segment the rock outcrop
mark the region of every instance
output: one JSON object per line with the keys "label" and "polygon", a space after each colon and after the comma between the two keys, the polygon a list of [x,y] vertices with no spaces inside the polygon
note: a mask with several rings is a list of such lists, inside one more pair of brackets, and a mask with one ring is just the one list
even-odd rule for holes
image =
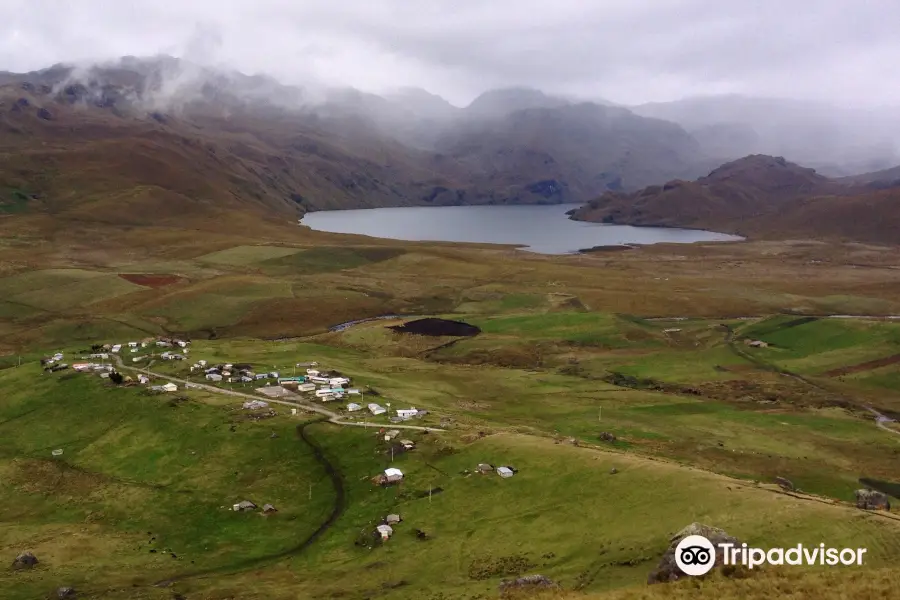
{"label": "rock outcrop", "polygon": [[29,552],[25,552],[18,555],[13,562],[12,567],[16,570],[31,569],[39,562],[33,553]]}
{"label": "rock outcrop", "polygon": [[719,544],[730,543],[739,546],[743,543],[721,529],[698,523],[692,523],[672,537],[668,548],[661,559],[657,567],[648,577],[648,584],[672,582],[687,576],[677,565],[675,557],[676,548],[680,541],[688,536],[697,535],[705,537],[714,545],[716,555],[715,562],[716,568],[721,567],[724,562]]}
{"label": "rock outcrop", "polygon": [[878,491],[866,489],[860,489],[855,492],[857,508],[868,510],[890,510],[890,504],[889,497],[885,494]]}
{"label": "rock outcrop", "polygon": [[545,576],[537,574],[535,575],[529,575],[510,580],[503,580],[499,586],[501,597],[516,591],[556,589],[560,587],[554,582]]}

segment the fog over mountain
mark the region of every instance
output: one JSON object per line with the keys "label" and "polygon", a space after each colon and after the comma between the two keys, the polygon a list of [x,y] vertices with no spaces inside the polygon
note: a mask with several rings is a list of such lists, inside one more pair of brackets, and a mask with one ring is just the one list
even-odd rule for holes
{"label": "fog over mountain", "polygon": [[[892,71],[892,58],[900,54],[900,43],[891,26],[900,9],[888,0],[852,4],[847,0],[783,3],[765,0],[747,6],[700,0],[616,0],[595,6],[572,0],[548,4],[531,0],[460,6],[445,0],[411,4],[399,1],[330,3],[315,0],[291,5],[273,0],[174,3],[167,0],[112,5],[92,0],[76,3],[10,1],[0,7],[0,84],[19,82],[21,72],[52,83],[55,92],[79,82],[95,94],[111,94],[144,110],[178,113],[201,104],[223,117],[250,106],[292,111],[326,120],[334,131],[350,134],[354,128],[391,139],[415,150],[508,167],[497,155],[518,156],[513,172],[568,160],[579,181],[561,182],[590,194],[598,183],[634,189],[660,178],[700,176],[719,163],[756,153],[778,155],[837,177],[890,168],[900,163],[900,92]],[[608,154],[601,165],[570,148],[585,131],[595,138],[581,152]],[[652,164],[634,164],[640,155],[657,157]],[[493,158],[483,153],[488,146],[495,147]],[[648,126],[652,134],[635,134]]]}

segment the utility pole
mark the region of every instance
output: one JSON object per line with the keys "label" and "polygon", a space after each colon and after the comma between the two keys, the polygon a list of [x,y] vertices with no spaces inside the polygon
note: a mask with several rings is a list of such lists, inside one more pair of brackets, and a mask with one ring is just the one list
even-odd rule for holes
{"label": "utility pole", "polygon": [[311,502],[312,498],[312,483],[310,483],[309,488],[309,499]]}

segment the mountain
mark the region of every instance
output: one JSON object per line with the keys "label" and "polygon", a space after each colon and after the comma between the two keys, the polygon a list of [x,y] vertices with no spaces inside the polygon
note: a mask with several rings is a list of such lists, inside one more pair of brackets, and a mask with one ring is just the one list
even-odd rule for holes
{"label": "mountain", "polygon": [[900,162],[900,148],[896,141],[900,132],[900,109],[884,109],[872,110],[839,108],[821,103],[793,100],[749,97],[737,95],[724,95],[692,98],[672,102],[652,103],[631,107],[635,114],[664,119],[678,123],[700,140],[707,152],[725,161],[756,153],[784,156],[790,160],[809,165],[833,176],[840,176],[885,168]]}
{"label": "mountain", "polygon": [[545,108],[549,109],[563,107],[571,104],[569,100],[558,97],[550,96],[541,91],[523,87],[514,87],[487,91],[476,98],[464,109],[466,116],[478,120],[485,120],[501,118],[522,110]]}
{"label": "mountain", "polygon": [[577,103],[522,88],[488,91],[462,110],[423,90],[407,89],[384,97],[350,88],[284,85],[270,77],[210,68],[166,56],[125,59],[91,66],[58,65],[26,74],[0,73],[0,196],[26,189],[30,201],[14,203],[17,209],[141,224],[148,214],[157,220],[188,214],[213,216],[242,209],[284,220],[310,210],[388,206],[585,201],[609,189],[632,189],[678,177],[692,177],[710,168],[697,141],[674,123],[637,116],[625,108]]}
{"label": "mountain", "polygon": [[573,214],[572,219],[599,222],[635,225],[680,227],[708,229],[754,237],[785,237],[802,236],[846,239],[895,244],[900,223],[900,187],[882,190],[863,184],[831,179],[779,157],[752,155],[725,164],[695,181],[673,180],[661,186],[655,185],[630,194],[609,192],[591,201]]}
{"label": "mountain", "polygon": [[575,201],[597,195],[608,189],[637,189],[645,185],[674,177],[692,177],[709,168],[698,142],[676,124],[636,116],[627,109],[583,103],[560,106],[519,110],[495,121],[460,124],[438,141],[437,148],[442,154],[465,167],[479,186],[505,190],[506,195],[513,199],[536,196],[545,200]]}

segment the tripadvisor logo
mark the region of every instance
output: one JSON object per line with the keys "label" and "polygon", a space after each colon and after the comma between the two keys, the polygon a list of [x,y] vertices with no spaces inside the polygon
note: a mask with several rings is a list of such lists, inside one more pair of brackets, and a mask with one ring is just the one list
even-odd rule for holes
{"label": "tripadvisor logo", "polygon": [[[765,564],[774,565],[821,565],[834,566],[841,564],[846,566],[863,564],[863,556],[868,550],[864,548],[826,548],[823,542],[817,546],[807,547],[802,544],[789,548],[772,548],[767,551],[760,548],[750,547],[746,544],[718,543],[719,554],[723,565],[742,565],[751,569]],[[681,540],[675,550],[675,561],[680,570],[690,576],[702,576],[716,566],[716,546],[706,537],[698,535],[690,535]]]}

